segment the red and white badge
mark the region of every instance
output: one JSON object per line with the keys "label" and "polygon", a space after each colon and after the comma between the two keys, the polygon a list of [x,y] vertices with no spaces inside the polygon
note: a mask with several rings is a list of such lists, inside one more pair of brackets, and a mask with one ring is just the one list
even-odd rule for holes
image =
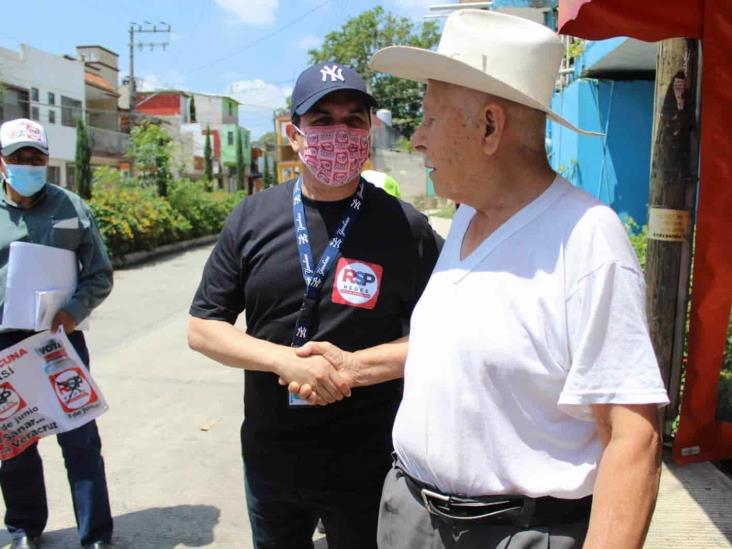
{"label": "red and white badge", "polygon": [[383,266],[358,260],[350,259],[341,257],[337,265],[332,293],[332,302],[365,309],[373,309],[376,305],[381,287],[383,272]]}
{"label": "red and white badge", "polygon": [[0,385],[0,420],[7,420],[27,406],[26,403],[12,385],[6,382]]}

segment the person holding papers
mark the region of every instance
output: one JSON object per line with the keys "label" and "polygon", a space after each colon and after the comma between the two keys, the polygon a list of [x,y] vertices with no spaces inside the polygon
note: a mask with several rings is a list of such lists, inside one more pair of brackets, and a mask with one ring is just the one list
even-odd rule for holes
{"label": "person holding papers", "polygon": [[[39,123],[26,119],[15,119],[0,126],[0,258],[0,351],[32,335],[33,331],[16,325],[3,314],[13,289],[8,280],[11,243],[22,242],[67,250],[75,254],[78,271],[76,288],[71,288],[63,302],[54,305],[55,300],[49,300],[48,308],[61,306],[58,310],[43,311],[43,315],[50,315],[50,329],[63,328],[81,358],[88,367],[89,357],[83,334],[76,328],[108,295],[112,288],[112,267],[90,209],[77,194],[47,182],[48,144],[45,130]],[[110,509],[100,440],[95,421],[58,436],[68,475],[81,544],[85,547],[102,548],[111,544],[113,522]],[[6,508],[5,523],[13,539],[10,548],[36,548],[48,516],[41,458],[35,444],[16,457],[2,462],[0,469],[0,484]],[[20,305],[32,308],[38,330],[46,328],[38,323],[38,304],[28,300]],[[56,288],[40,287],[35,295],[53,295]],[[50,250],[49,258],[57,257],[58,250]],[[49,272],[48,281],[58,279]],[[53,270],[55,264],[52,258],[49,262]]]}

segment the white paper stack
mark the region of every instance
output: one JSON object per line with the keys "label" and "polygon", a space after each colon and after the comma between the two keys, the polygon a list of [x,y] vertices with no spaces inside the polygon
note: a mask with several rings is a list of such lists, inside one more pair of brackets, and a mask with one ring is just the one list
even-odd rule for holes
{"label": "white paper stack", "polygon": [[40,331],[49,329],[54,316],[72,296],[77,286],[78,264],[75,254],[69,250],[22,242],[13,242],[10,246],[4,308],[3,313],[2,328]]}

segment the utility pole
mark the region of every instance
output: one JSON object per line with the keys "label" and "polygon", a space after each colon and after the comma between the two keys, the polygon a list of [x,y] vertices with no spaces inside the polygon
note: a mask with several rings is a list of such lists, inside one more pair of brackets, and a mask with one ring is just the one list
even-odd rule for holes
{"label": "utility pole", "polygon": [[[143,26],[132,21],[129,26],[129,61],[130,65],[129,84],[129,120],[128,124],[130,134],[134,125],[136,93],[136,84],[134,72],[134,55],[136,46],[142,52],[145,47],[149,47],[151,51],[158,46],[162,47],[164,51],[170,42],[149,43],[135,42],[135,33],[171,33],[171,25],[164,22],[156,24],[145,21]],[[133,162],[130,158],[130,177],[133,177]]]}
{"label": "utility pole", "polygon": [[651,336],[656,354],[671,402],[665,411],[664,434],[670,435],[673,420],[678,412],[682,360],[686,326],[693,233],[693,217],[698,181],[699,135],[698,118],[699,60],[699,45],[697,40],[680,38],[665,40],[659,43],[657,60],[652,159],[650,176],[648,245],[646,266],[647,304]]}

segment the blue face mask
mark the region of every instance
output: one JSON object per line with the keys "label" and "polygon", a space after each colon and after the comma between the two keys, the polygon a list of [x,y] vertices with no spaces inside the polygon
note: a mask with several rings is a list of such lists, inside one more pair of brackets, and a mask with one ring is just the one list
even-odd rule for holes
{"label": "blue face mask", "polygon": [[6,180],[13,189],[19,194],[24,197],[28,197],[32,196],[38,192],[45,186],[47,178],[47,166],[34,166],[14,164],[10,164],[3,162],[6,172]]}

